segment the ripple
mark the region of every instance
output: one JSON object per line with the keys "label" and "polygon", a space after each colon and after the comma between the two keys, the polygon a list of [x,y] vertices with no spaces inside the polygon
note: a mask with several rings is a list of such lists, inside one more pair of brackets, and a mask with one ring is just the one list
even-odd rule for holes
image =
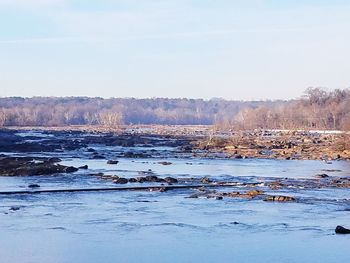
{"label": "ripple", "polygon": [[56,227],[52,227],[46,229],[50,230],[61,230],[65,231],[68,230],[64,227],[58,226]]}

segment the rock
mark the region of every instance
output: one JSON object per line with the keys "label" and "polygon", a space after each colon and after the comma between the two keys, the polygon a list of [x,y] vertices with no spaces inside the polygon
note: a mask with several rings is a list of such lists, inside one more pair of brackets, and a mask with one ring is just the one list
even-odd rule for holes
{"label": "rock", "polygon": [[278,181],[274,181],[269,183],[268,182],[268,186],[273,190],[277,190],[283,188],[285,186],[282,182]]}
{"label": "rock", "polygon": [[158,162],[158,164],[165,165],[171,165],[172,163],[171,162],[163,161],[162,162]]}
{"label": "rock", "polygon": [[153,175],[149,175],[145,177],[145,181],[150,182],[159,182],[159,178],[157,176]]}
{"label": "rock", "polygon": [[107,175],[101,174],[103,175],[96,175],[101,178],[99,179],[110,180],[115,180],[119,178],[119,176],[115,175]]}
{"label": "rock", "polygon": [[146,181],[145,178],[146,177],[136,177],[136,181],[140,183],[144,183]]}
{"label": "rock", "polygon": [[212,182],[212,180],[207,177],[203,177],[200,181],[202,183],[207,184]]}
{"label": "rock", "polygon": [[109,160],[108,159],[107,164],[115,165],[119,163],[119,161],[117,160]]}
{"label": "rock", "polygon": [[65,167],[64,170],[66,173],[72,173],[78,171],[78,168],[71,166],[67,167]]}
{"label": "rock", "polygon": [[238,198],[251,199],[255,197],[256,196],[251,195],[238,192],[230,192],[228,193],[222,193],[222,195],[227,197],[234,198]]}
{"label": "rock", "polygon": [[259,195],[261,195],[265,192],[264,191],[258,190],[251,190],[247,192],[247,196],[248,195],[252,197],[255,197]]}
{"label": "rock", "polygon": [[193,194],[186,198],[199,198],[199,194],[198,193],[194,193],[196,194]]}
{"label": "rock", "polygon": [[86,165],[78,167],[78,169],[88,169],[88,165]]}
{"label": "rock", "polygon": [[337,226],[335,230],[335,233],[340,234],[350,234],[350,229],[347,229],[342,226]]}
{"label": "rock", "polygon": [[215,199],[218,200],[223,200],[223,197],[221,196],[216,196]]}
{"label": "rock", "polygon": [[59,158],[56,157],[52,157],[47,160],[49,161],[47,162],[56,163],[63,161]]}
{"label": "rock", "polygon": [[41,186],[38,184],[30,184],[29,183],[28,188],[38,188]]}
{"label": "rock", "polygon": [[96,151],[92,148],[88,148],[87,151],[90,152],[94,152]]}
{"label": "rock", "polygon": [[161,187],[157,188],[149,188],[149,191],[152,192],[166,192],[167,190],[168,189],[164,187]]}
{"label": "rock", "polygon": [[130,178],[127,180],[131,183],[136,183],[137,181],[137,179],[135,178]]}
{"label": "rock", "polygon": [[325,178],[330,177],[326,174],[318,174],[314,176],[317,178]]}
{"label": "rock", "polygon": [[89,175],[93,176],[100,177],[104,176],[104,173],[100,172],[98,173],[92,173]]}
{"label": "rock", "polygon": [[168,189],[164,187],[160,187],[159,192],[166,192],[167,190]]}
{"label": "rock", "polygon": [[164,177],[164,181],[168,183],[178,183],[178,180],[175,178],[170,177],[166,177],[165,179]]}
{"label": "rock", "polygon": [[44,175],[48,175],[62,173],[71,173],[77,171],[78,169],[74,167],[57,164],[49,161],[49,158],[19,157],[6,157],[4,158],[0,158],[0,176],[23,176]]}
{"label": "rock", "polygon": [[238,192],[231,192],[229,193],[225,193],[222,195],[226,196],[231,197],[236,197],[240,195],[240,193]]}
{"label": "rock", "polygon": [[127,184],[129,180],[125,178],[119,178],[115,180],[113,180],[113,183],[118,184]]}
{"label": "rock", "polygon": [[280,202],[286,202],[295,201],[295,198],[290,196],[280,196],[276,195],[278,196],[268,196],[263,200],[265,201]]}

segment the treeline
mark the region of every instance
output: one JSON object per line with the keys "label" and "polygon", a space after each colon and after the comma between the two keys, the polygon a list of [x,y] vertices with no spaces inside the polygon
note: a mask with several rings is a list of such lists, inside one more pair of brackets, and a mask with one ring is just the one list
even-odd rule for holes
{"label": "treeline", "polygon": [[62,98],[52,97],[38,97],[28,98],[14,97],[0,98],[0,126],[54,126],[77,125],[101,125],[111,127],[116,127],[122,124],[183,124],[188,125],[205,124],[216,124],[227,125],[236,129],[350,129],[350,89],[329,91],[318,88],[308,88],[301,99],[286,101],[229,101],[221,99],[204,100],[200,99],[176,99],[156,98],[150,99],[116,98],[109,99],[82,97],[66,97]]}
{"label": "treeline", "polygon": [[309,129],[350,130],[350,89],[328,91],[318,88],[308,88],[305,92],[303,97],[288,104],[284,104],[273,108],[264,106],[252,107],[248,107],[240,111],[236,116],[232,125],[240,129]]}
{"label": "treeline", "polygon": [[53,126],[76,125],[101,125],[113,127],[123,124],[211,124],[218,122],[223,122],[232,121],[234,116],[241,110],[248,107],[256,108],[259,107],[270,107],[284,104],[286,102],[280,101],[271,102],[267,101],[246,102],[240,101],[228,101],[221,99],[201,100],[203,99],[174,99],[158,98],[150,99],[116,98],[106,99],[100,98],[78,97],[67,97],[63,98],[51,97],[37,97],[31,98],[10,97],[6,98],[0,98],[0,126]]}

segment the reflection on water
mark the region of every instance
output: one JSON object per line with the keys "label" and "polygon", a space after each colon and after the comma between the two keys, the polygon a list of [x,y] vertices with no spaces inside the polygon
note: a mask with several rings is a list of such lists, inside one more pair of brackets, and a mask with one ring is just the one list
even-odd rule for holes
{"label": "reflection on water", "polygon": [[[109,192],[69,193],[1,196],[0,213],[0,225],[1,229],[0,248],[1,262],[260,262],[338,262],[350,259],[349,247],[350,237],[333,235],[336,225],[350,226],[350,199],[348,189],[336,189],[332,188],[312,189],[290,188],[281,192],[300,197],[301,201],[290,203],[271,203],[260,200],[230,199],[217,200],[213,199],[193,199],[187,198],[194,190],[174,190],[163,193],[153,192]],[[71,158],[64,158],[64,164],[79,166],[87,164],[90,168],[70,175],[10,178],[0,177],[1,191],[26,189],[29,183],[39,183],[42,189],[92,187],[114,185],[110,182],[90,175],[93,172],[102,172],[126,177],[137,176],[138,172],[150,169],[158,176],[169,176],[184,178],[210,176],[215,179],[233,180],[237,182],[262,178],[311,178],[325,169],[342,170],[337,172],[330,172],[329,175],[348,176],[350,169],[348,162],[335,162],[331,164],[315,161],[239,160],[166,159],[173,164],[165,166],[158,163],[163,159],[120,159],[118,165],[107,165],[105,160],[98,160]],[[19,208],[15,211],[10,210],[11,206]]]}

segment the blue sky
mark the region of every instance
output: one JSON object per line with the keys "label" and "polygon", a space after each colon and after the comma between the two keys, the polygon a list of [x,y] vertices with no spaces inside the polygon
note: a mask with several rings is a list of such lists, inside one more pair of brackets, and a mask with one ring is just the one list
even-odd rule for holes
{"label": "blue sky", "polygon": [[346,88],[350,86],[350,1],[330,0],[293,1],[289,0],[248,0],[244,1],[222,0],[103,0],[96,1],[81,0],[0,0],[0,96],[91,96],[114,97],[180,97],[203,98],[220,97],[228,99],[282,99],[299,97],[307,87]]}

